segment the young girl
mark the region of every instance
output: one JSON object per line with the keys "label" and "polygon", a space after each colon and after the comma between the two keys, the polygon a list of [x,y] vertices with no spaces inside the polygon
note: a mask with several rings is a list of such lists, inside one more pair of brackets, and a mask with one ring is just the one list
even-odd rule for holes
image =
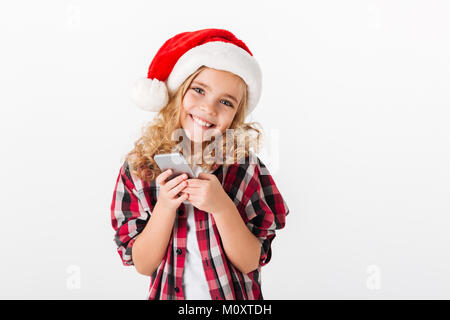
{"label": "young girl", "polygon": [[[204,29],[176,35],[165,42],[152,61],[146,78],[137,81],[132,91],[132,98],[138,106],[148,111],[158,112],[156,117],[143,131],[142,137],[135,142],[133,150],[128,153],[117,178],[111,206],[112,225],[116,233],[114,239],[124,265],[135,265],[138,272],[151,277],[148,299],[197,299],[262,300],[261,283],[261,268],[271,260],[271,244],[275,236],[275,230],[283,228],[289,210],[266,167],[246,143],[236,145],[235,140],[243,136],[254,141],[250,133],[255,133],[259,142],[260,131],[251,123],[245,123],[244,118],[256,107],[261,91],[261,74],[259,66],[247,46],[229,31],[220,29]],[[153,159],[154,154],[181,152],[191,164],[197,178],[191,180],[182,174],[168,181],[171,170],[161,172]],[[173,132],[186,133],[189,150],[181,147]],[[212,146],[216,147],[211,153],[215,161],[207,161],[204,150]],[[220,160],[219,153],[224,153],[225,160]],[[231,148],[227,144],[231,135]]]}

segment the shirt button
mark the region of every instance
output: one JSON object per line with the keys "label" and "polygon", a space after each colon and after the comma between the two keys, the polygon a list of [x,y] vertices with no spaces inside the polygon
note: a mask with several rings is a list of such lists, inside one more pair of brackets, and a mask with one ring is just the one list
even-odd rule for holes
{"label": "shirt button", "polygon": [[183,211],[179,210],[178,213],[181,217],[184,213]]}
{"label": "shirt button", "polygon": [[176,251],[177,254],[180,255],[182,254],[182,250],[178,248]]}
{"label": "shirt button", "polygon": [[175,287],[175,292],[178,293],[179,292],[179,288],[177,287]]}

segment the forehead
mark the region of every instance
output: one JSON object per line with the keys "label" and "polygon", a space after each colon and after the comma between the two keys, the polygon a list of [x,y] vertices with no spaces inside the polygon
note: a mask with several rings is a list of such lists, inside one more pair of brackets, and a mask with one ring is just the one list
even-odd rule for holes
{"label": "forehead", "polygon": [[212,89],[220,93],[228,93],[234,95],[239,99],[245,85],[244,81],[238,76],[230,72],[211,68],[205,68],[194,78],[193,82],[200,82],[208,86]]}

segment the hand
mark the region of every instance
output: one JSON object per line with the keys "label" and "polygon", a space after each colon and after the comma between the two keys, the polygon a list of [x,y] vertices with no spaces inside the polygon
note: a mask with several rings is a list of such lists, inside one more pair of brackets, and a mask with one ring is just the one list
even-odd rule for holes
{"label": "hand", "polygon": [[187,194],[182,194],[178,196],[180,193],[187,185],[185,180],[188,178],[186,174],[182,174],[168,181],[165,180],[172,174],[172,169],[167,169],[157,176],[156,181],[160,186],[160,189],[157,201],[158,203],[162,204],[163,207],[173,211],[176,211],[182,202],[187,199]]}
{"label": "hand", "polygon": [[229,196],[224,190],[220,182],[214,174],[201,172],[196,179],[187,179],[186,181],[188,186],[182,190],[182,194],[187,194],[188,195],[187,199],[192,205],[201,210],[213,214],[219,214],[222,212],[226,211],[229,206],[234,204]]}

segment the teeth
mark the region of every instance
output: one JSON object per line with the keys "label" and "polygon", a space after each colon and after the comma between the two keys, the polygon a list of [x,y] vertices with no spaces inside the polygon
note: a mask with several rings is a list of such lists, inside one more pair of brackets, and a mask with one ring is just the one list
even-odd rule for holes
{"label": "teeth", "polygon": [[192,116],[194,120],[194,121],[203,126],[209,127],[213,125],[208,123],[207,123],[192,115]]}

